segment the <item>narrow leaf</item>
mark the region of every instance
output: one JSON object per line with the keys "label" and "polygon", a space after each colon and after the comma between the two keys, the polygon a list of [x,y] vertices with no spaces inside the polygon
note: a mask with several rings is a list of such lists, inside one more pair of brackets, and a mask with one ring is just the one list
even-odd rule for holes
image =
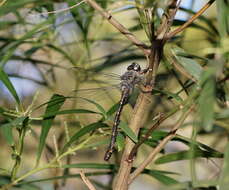
{"label": "narrow leaf", "polygon": [[123,150],[123,149],[125,145],[125,139],[123,135],[119,133],[117,136],[117,142],[116,142],[118,150],[119,151]]}
{"label": "narrow leaf", "polygon": [[8,76],[4,71],[2,67],[0,67],[0,79],[9,91],[14,98],[18,105],[20,105],[20,100],[14,87],[8,77]]}
{"label": "narrow leaf", "polygon": [[25,116],[21,117],[20,117],[10,121],[11,122],[1,125],[0,124],[0,128],[3,127],[10,127],[8,126],[18,127],[22,126],[24,121],[29,118],[27,117],[23,117]]}
{"label": "narrow leaf", "polygon": [[202,89],[198,102],[199,102],[199,109],[200,121],[201,127],[203,127],[206,131],[210,131],[212,128],[212,127],[214,120],[214,113],[215,95],[215,87],[214,72],[213,68],[210,68],[206,71],[205,71],[201,77],[201,81],[200,81]]}
{"label": "narrow leaf", "polygon": [[[27,181],[19,182],[19,184],[28,184],[40,182],[47,181],[51,181],[55,180],[64,179],[75,178],[80,177],[80,174],[76,174],[72,175],[65,175],[57,176],[49,178],[44,178],[35,180]],[[103,175],[112,174],[112,172],[89,172],[84,174],[87,176],[94,176]]]}
{"label": "narrow leaf", "polygon": [[119,168],[112,164],[106,164],[90,163],[78,163],[76,164],[72,164],[64,165],[61,167],[66,168],[76,168],[91,169],[109,169],[113,170]]}
{"label": "narrow leaf", "polygon": [[[37,155],[37,163],[38,165],[41,155],[41,154],[45,145],[46,139],[49,131],[52,125],[52,123],[55,117],[55,114],[54,116],[46,118],[43,119],[42,124],[42,129],[40,137],[38,150]],[[50,102],[51,103],[48,103],[45,113],[45,115],[50,113],[58,112],[58,111],[61,107],[63,104],[65,100],[65,97],[61,95],[55,94],[51,97]]]}
{"label": "narrow leaf", "polygon": [[192,76],[198,81],[200,78],[201,72],[202,74],[203,68],[192,58],[188,58],[188,54],[185,53],[183,49],[176,47],[175,47],[171,50],[172,52],[172,53],[175,57],[177,61],[177,63],[181,65],[186,71],[186,72]]}
{"label": "narrow leaf", "polygon": [[229,12],[229,1],[227,0],[218,0],[216,1],[217,9],[217,13],[219,28],[219,32],[222,38],[223,37],[228,37],[229,33],[229,16],[228,18]]}
{"label": "narrow leaf", "polygon": [[97,130],[95,129],[106,127],[110,127],[107,124],[99,122],[95,122],[97,123],[88,124],[90,125],[84,127],[75,133],[70,139],[64,146],[63,150],[62,151],[63,153],[66,149],[66,148],[70,147],[74,142],[78,140],[78,139],[86,134],[88,134],[92,131]]}
{"label": "narrow leaf", "polygon": [[137,143],[138,141],[138,139],[134,132],[130,129],[132,128],[129,128],[127,124],[121,121],[119,127],[120,125],[120,127],[123,131],[133,142]]}
{"label": "narrow leaf", "polygon": [[170,177],[165,175],[163,172],[155,170],[147,170],[149,171],[145,174],[147,174],[153,177],[159,181],[163,184],[166,185],[170,185],[178,183],[178,181]]}
{"label": "narrow leaf", "polygon": [[90,103],[95,105],[98,110],[104,115],[104,118],[106,116],[106,112],[104,108],[100,105],[94,101],[90,100],[90,99],[79,97],[80,98]]}
{"label": "narrow leaf", "polygon": [[117,111],[119,106],[119,102],[115,104],[107,111],[106,115],[109,117],[110,116]]}
{"label": "narrow leaf", "polygon": [[209,157],[218,158],[222,158],[222,155],[216,154],[206,151],[196,148],[193,153],[193,151],[182,151],[175,153],[170,153],[163,156],[159,158],[154,162],[157,164],[162,164],[171,162],[176,161],[183,160],[187,160],[195,158],[200,158],[198,157],[205,158],[211,158]]}
{"label": "narrow leaf", "polygon": [[102,114],[100,113],[85,109],[71,109],[69,110],[63,110],[55,112],[50,112],[46,114],[45,114],[41,117],[45,118],[54,117],[52,116],[58,115],[73,114],[80,114],[78,113],[83,114],[87,114],[85,113],[94,114]]}
{"label": "narrow leaf", "polygon": [[9,145],[12,146],[14,143],[13,135],[12,130],[12,126],[4,126],[0,128],[2,133],[6,140]]}

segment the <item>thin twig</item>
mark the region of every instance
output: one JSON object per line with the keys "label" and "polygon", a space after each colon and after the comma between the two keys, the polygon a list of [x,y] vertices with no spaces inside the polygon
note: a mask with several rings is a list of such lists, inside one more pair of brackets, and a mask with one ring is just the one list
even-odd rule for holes
{"label": "thin twig", "polygon": [[216,0],[211,0],[203,7],[194,15],[186,22],[181,26],[173,31],[171,31],[171,32],[167,34],[166,39],[170,39],[171,38],[182,31],[188,26],[193,23],[195,19],[196,19],[206,11],[215,1]]}
{"label": "thin twig", "polygon": [[166,38],[165,37],[169,31],[173,22],[175,16],[178,10],[181,3],[181,0],[170,0],[169,5],[168,3],[168,7],[166,11],[163,15],[162,17],[162,21],[160,26],[157,31],[157,37],[158,41],[160,38],[161,40]]}
{"label": "thin twig", "polygon": [[83,171],[81,169],[80,174],[80,175],[83,181],[89,189],[90,190],[97,190],[95,188],[90,181],[85,175]]}
{"label": "thin twig", "polygon": [[106,11],[93,0],[86,0],[87,3],[96,10],[105,18],[118,30],[128,39],[136,46],[140,49],[142,50],[145,55],[149,55],[150,52],[149,47],[138,39],[137,38],[137,37],[121,24],[108,12]]}
{"label": "thin twig", "polygon": [[4,1],[0,2],[0,6],[4,5],[4,2],[5,4],[7,0],[2,0]]}
{"label": "thin twig", "polygon": [[176,132],[178,129],[183,123],[192,110],[193,110],[194,106],[193,104],[189,109],[189,110],[183,113],[181,117],[174,126],[169,133],[157,146],[150,154],[131,175],[128,184],[132,183],[135,178],[139,175],[141,174],[141,173],[149,163],[153,161],[153,160],[156,156],[164,147],[176,134]]}
{"label": "thin twig", "polygon": [[83,0],[79,2],[72,6],[65,8],[53,11],[38,13],[34,14],[30,14],[30,16],[37,16],[45,14],[46,15],[51,14],[55,14],[63,12],[68,11],[80,5],[86,1],[87,0]]}
{"label": "thin twig", "polygon": [[156,77],[159,64],[161,59],[162,59],[163,49],[164,44],[166,41],[166,36],[170,29],[174,19],[176,13],[178,9],[181,2],[180,0],[170,0],[169,4],[168,2],[168,7],[166,11],[163,15],[162,18],[161,23],[156,32],[156,38],[151,40],[153,41],[152,42],[151,51],[149,55],[149,71],[147,77],[146,83],[151,85],[153,86],[155,82]]}
{"label": "thin twig", "polygon": [[133,162],[133,159],[136,154],[138,149],[149,137],[156,128],[158,128],[158,127],[165,119],[166,118],[164,114],[160,114],[159,117],[152,127],[148,130],[144,137],[136,144],[135,145],[132,149],[127,160],[129,162]]}

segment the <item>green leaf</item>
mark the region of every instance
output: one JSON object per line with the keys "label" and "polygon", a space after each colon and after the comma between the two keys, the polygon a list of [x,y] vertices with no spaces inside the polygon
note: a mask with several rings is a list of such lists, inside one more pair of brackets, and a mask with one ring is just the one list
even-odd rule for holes
{"label": "green leaf", "polygon": [[221,37],[228,37],[229,33],[229,16],[228,18],[229,12],[229,4],[228,0],[218,0],[216,1],[217,9],[217,15],[219,27],[219,32]]}
{"label": "green leaf", "polygon": [[85,148],[91,148],[98,147],[102,145],[107,145],[109,143],[109,139],[107,139],[101,140],[103,139],[96,141],[98,142],[87,143],[85,146]]}
{"label": "green leaf", "polygon": [[3,168],[0,168],[0,176],[3,174],[9,174],[11,172]]}
{"label": "green leaf", "polygon": [[[49,131],[52,125],[52,123],[55,117],[55,113],[52,117],[44,118],[42,122],[42,129],[39,141],[39,145],[37,155],[37,163],[38,165],[41,155],[41,154],[45,145],[46,139]],[[63,104],[65,100],[65,97],[61,95],[55,94],[51,97],[50,101],[47,106],[45,113],[45,115],[51,113],[58,112],[58,111],[61,107]]]}
{"label": "green leaf", "polygon": [[16,1],[8,1],[5,3],[4,4],[4,5],[0,7],[0,16],[2,16],[8,13],[13,12],[20,8],[24,7],[25,5],[29,3],[33,3],[37,1],[38,0],[18,0]]}
{"label": "green leaf", "polygon": [[18,127],[23,126],[24,121],[29,119],[27,118],[29,117],[22,116],[24,117],[19,117],[13,120],[12,120],[8,123],[1,125],[0,124],[0,128],[3,127],[11,127],[9,126]]}
{"label": "green leaf", "polygon": [[2,67],[0,67],[0,80],[2,81],[9,91],[14,98],[18,105],[20,105],[20,100],[14,87],[8,77],[8,76],[4,71]]}
{"label": "green leaf", "polygon": [[2,175],[0,175],[0,187],[4,186],[2,185],[10,184],[11,180],[10,176]]}
{"label": "green leaf", "polygon": [[[116,165],[112,164],[107,164],[89,163],[78,163],[76,164],[72,164],[64,165],[61,167],[66,168],[72,168],[89,169],[103,169],[101,170],[108,169],[113,171],[117,171],[118,167]],[[177,173],[165,171],[155,170],[144,169],[142,173],[145,174],[149,175],[155,178],[161,182],[166,185],[174,184],[178,182],[172,178],[165,175],[166,174],[177,174]]]}
{"label": "green leaf", "polygon": [[7,46],[2,49],[2,51],[4,54],[1,58],[1,62],[0,64],[2,68],[13,55],[18,46],[24,43],[24,41],[28,39],[33,37],[41,28],[42,27],[46,25],[52,21],[54,17],[48,17],[48,19],[47,19],[43,22],[35,25],[35,27],[26,33],[20,38],[11,42]]}
{"label": "green leaf", "polygon": [[195,147],[194,152],[190,150],[188,151],[182,151],[175,153],[170,153],[160,157],[154,162],[157,164],[162,164],[171,162],[176,161],[183,160],[187,160],[200,157],[203,158],[211,158],[209,157],[218,158],[222,158],[222,155],[213,153],[211,152],[205,151]]}
{"label": "green leaf", "polygon": [[12,130],[12,126],[4,126],[0,128],[2,133],[5,138],[7,142],[10,146],[14,145],[14,142]]}
{"label": "green leaf", "polygon": [[[182,143],[190,147],[192,147],[194,146],[199,149],[210,153],[210,154],[215,156],[218,157],[223,157],[223,153],[220,152],[202,143],[195,141],[194,141],[191,139],[180,135],[176,135],[172,140],[173,141],[177,141]],[[158,142],[164,138],[168,135],[168,132],[164,131],[156,130],[151,135],[152,138],[147,140],[145,143],[146,144],[152,146],[150,147],[155,147],[158,143]],[[145,134],[147,130],[148,129],[143,129],[142,128],[141,133]]]}
{"label": "green leaf", "polygon": [[5,111],[5,109],[1,107],[0,108],[0,114],[4,113]]}
{"label": "green leaf", "polygon": [[99,128],[108,127],[110,127],[107,124],[99,122],[95,122],[97,123],[93,123],[86,126],[81,129],[74,134],[70,139],[64,146],[62,152],[63,152],[69,147],[76,141],[81,137],[85,135],[85,134],[89,134],[90,132],[95,130]]}
{"label": "green leaf", "polygon": [[[152,20],[150,20],[149,16],[153,16],[151,15],[145,14],[148,13],[153,14],[150,12],[146,12],[146,9],[144,7],[144,1],[139,0],[135,0],[136,7],[139,15],[139,19],[143,29],[144,29],[145,32],[149,40],[151,40],[153,38],[152,33],[152,28],[149,27],[150,23],[149,22],[152,22]],[[151,24],[155,24],[153,23],[151,23]]]}
{"label": "green leaf", "polygon": [[225,109],[220,112],[215,114],[215,118],[218,119],[228,119],[229,117],[229,108],[228,108],[226,109]]}
{"label": "green leaf", "polygon": [[199,108],[200,124],[206,131],[211,131],[213,125],[214,119],[214,113],[215,95],[215,85],[214,72],[215,72],[213,68],[210,68],[204,72],[203,73],[201,77],[201,82],[200,80],[201,87],[202,89],[198,100],[199,104]]}
{"label": "green leaf", "polygon": [[46,118],[52,117],[57,115],[72,114],[80,114],[78,113],[83,114],[87,113],[92,114],[102,114],[100,113],[85,109],[72,109],[68,110],[63,110],[55,112],[50,112],[46,114],[45,114],[41,117]]}
{"label": "green leaf", "polygon": [[223,165],[222,171],[220,176],[219,183],[219,190],[228,190],[229,180],[229,143],[227,143],[227,145],[224,152],[225,152],[224,160]]}
{"label": "green leaf", "polygon": [[115,104],[107,111],[106,115],[109,117],[111,116],[117,111],[120,104],[119,102]]}
{"label": "green leaf", "polygon": [[155,93],[159,93],[165,95],[169,98],[171,97],[178,101],[178,102],[182,102],[183,101],[181,97],[177,94],[173,93],[170,92],[165,90],[153,89],[154,90],[151,92]]}
{"label": "green leaf", "polygon": [[101,113],[105,118],[106,116],[106,112],[104,108],[100,105],[94,101],[90,100],[86,98],[78,97],[90,103],[95,105],[96,107]]}
{"label": "green leaf", "polygon": [[188,58],[189,56],[184,50],[178,47],[174,46],[171,49],[172,54],[176,60],[177,63],[184,68],[186,72],[192,76],[198,81],[199,81],[201,74],[203,70],[203,69],[194,59],[190,58]]}
{"label": "green leaf", "polygon": [[123,150],[123,149],[125,145],[125,139],[123,135],[119,133],[118,132],[117,138],[117,142],[116,142],[118,150],[119,151]]}
{"label": "green leaf", "polygon": [[[29,181],[25,181],[19,182],[19,185],[26,184],[41,182],[46,181],[52,181],[62,179],[76,178],[80,177],[80,174],[76,174],[72,175],[65,175],[57,176],[49,178],[45,178],[34,180]],[[112,174],[112,172],[89,172],[84,174],[87,176],[94,176],[105,175]]]}
{"label": "green leaf", "polygon": [[149,175],[153,177],[159,181],[163,184],[166,185],[170,185],[177,184],[178,182],[178,181],[172,178],[165,175],[164,173],[166,173],[166,171],[164,172],[165,171],[153,170],[148,170],[144,171],[144,173]]}
{"label": "green leaf", "polygon": [[41,188],[33,184],[24,184],[22,185],[16,185],[17,189],[26,190],[40,190]]}
{"label": "green leaf", "polygon": [[76,164],[70,164],[64,165],[61,167],[66,168],[74,168],[89,169],[108,169],[112,170],[116,169],[116,171],[118,167],[112,164],[106,164],[90,163],[78,163]]}
{"label": "green leaf", "polygon": [[130,129],[126,123],[121,121],[119,127],[120,125],[120,127],[123,131],[133,142],[137,143],[138,141],[138,139],[134,132],[131,130],[131,127]]}

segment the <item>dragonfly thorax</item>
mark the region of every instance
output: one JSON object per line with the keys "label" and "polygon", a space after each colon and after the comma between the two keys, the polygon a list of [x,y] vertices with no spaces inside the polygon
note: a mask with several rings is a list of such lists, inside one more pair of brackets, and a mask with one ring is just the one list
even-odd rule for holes
{"label": "dragonfly thorax", "polygon": [[125,72],[121,77],[121,81],[120,85],[121,87],[121,91],[128,91],[130,94],[135,86],[136,85],[140,83],[142,79],[142,77],[139,71],[131,70],[129,70]]}

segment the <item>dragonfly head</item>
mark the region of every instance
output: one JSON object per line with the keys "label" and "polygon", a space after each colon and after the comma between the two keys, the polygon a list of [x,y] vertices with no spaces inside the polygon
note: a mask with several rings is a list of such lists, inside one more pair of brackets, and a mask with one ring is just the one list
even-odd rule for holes
{"label": "dragonfly head", "polygon": [[138,72],[142,71],[141,70],[141,68],[139,64],[134,62],[126,68],[128,69],[126,70],[132,70]]}

